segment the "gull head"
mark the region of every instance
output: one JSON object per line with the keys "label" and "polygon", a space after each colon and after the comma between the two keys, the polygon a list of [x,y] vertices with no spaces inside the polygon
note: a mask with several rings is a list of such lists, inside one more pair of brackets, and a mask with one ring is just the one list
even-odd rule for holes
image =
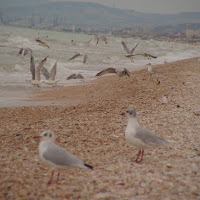
{"label": "gull head", "polygon": [[43,141],[50,141],[54,142],[55,140],[55,135],[52,131],[48,130],[43,132],[42,132],[40,136],[40,139]]}
{"label": "gull head", "polygon": [[122,113],[123,116],[127,116],[129,118],[135,118],[136,116],[136,110],[134,109],[129,109],[127,110],[125,111],[127,112]]}

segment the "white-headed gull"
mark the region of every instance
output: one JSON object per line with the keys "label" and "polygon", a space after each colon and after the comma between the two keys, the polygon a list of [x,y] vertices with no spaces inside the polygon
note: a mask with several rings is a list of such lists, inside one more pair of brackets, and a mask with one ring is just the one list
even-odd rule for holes
{"label": "white-headed gull", "polygon": [[[48,181],[48,185],[50,185],[51,184],[54,173],[55,168],[72,167],[78,167],[92,169],[94,168],[92,166],[85,163],[83,161],[71,154],[63,148],[55,144],[55,135],[52,131],[48,130],[43,132],[42,132],[40,136],[36,136],[36,137],[41,139],[39,146],[39,155],[41,159],[44,163],[48,165],[52,168],[52,172],[50,180]],[[58,172],[57,177],[57,182],[58,184],[60,174],[59,170]]]}
{"label": "white-headed gull", "polygon": [[140,162],[143,160],[144,150],[146,148],[153,146],[157,146],[167,144],[168,142],[166,139],[158,137],[150,131],[145,129],[139,125],[139,124],[136,117],[136,110],[134,109],[129,109],[124,113],[122,113],[123,116],[127,116],[128,118],[128,123],[125,132],[125,136],[126,140],[129,144],[133,145],[139,150],[138,154],[136,158],[136,162]]}

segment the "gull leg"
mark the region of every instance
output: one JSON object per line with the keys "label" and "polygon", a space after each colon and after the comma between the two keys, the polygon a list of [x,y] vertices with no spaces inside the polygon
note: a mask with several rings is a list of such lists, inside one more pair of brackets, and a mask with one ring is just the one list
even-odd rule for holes
{"label": "gull leg", "polygon": [[[137,156],[136,161],[138,163],[142,162],[144,154],[144,150],[142,149],[143,150],[139,150],[139,152]],[[140,161],[139,158],[140,157],[141,157]],[[140,156],[140,155],[141,155],[142,156]]]}
{"label": "gull leg", "polygon": [[138,162],[138,159],[141,153],[141,151],[140,149],[138,153],[135,161]]}
{"label": "gull leg", "polygon": [[52,170],[51,178],[50,179],[47,184],[48,185],[50,185],[51,184],[54,173],[54,170]]}
{"label": "gull leg", "polygon": [[57,175],[57,179],[56,183],[58,184],[59,179],[60,175],[60,171],[58,171]]}

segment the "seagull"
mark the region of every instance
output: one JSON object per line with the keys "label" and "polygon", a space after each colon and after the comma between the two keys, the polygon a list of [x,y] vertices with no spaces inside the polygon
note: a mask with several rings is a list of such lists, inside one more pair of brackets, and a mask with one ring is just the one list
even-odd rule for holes
{"label": "seagull", "polygon": [[[39,155],[41,159],[44,163],[48,165],[52,168],[52,172],[50,180],[48,181],[48,185],[50,185],[51,184],[54,173],[55,168],[75,167],[93,169],[93,166],[90,165],[85,163],[81,160],[70,153],[63,148],[55,144],[55,140],[56,136],[55,135],[52,131],[48,130],[43,132],[42,132],[40,136],[36,136],[35,138],[37,138],[41,140],[39,146]],[[57,177],[57,182],[58,184],[60,174],[59,170],[58,172]]]}
{"label": "seagull", "polygon": [[[134,109],[129,109],[124,113],[122,113],[123,116],[127,116],[128,118],[128,123],[125,132],[125,137],[127,142],[132,145],[136,146],[137,149],[139,149],[139,151],[135,161],[138,163],[142,161],[143,160],[144,150],[146,148],[153,146],[165,145],[165,144],[169,143],[166,139],[158,137],[153,133],[151,131],[147,130],[140,126],[136,118],[136,110]],[[140,159],[139,161],[139,157],[141,157]]]}
{"label": "seagull", "polygon": [[[57,61],[56,61],[50,72],[51,73],[48,72],[46,68],[42,67],[45,69],[41,70],[42,74],[46,77],[46,80],[44,80],[41,82],[49,85],[55,85],[58,81],[55,80],[57,65]],[[49,76],[47,75],[49,74]]]}
{"label": "seagull", "polygon": [[38,42],[40,46],[46,47],[50,48],[46,43],[42,41],[38,38],[34,39],[37,41],[35,42]]}
{"label": "seagull", "polygon": [[79,74],[73,73],[75,74],[71,74],[70,76],[66,78],[67,80],[74,79],[84,79],[84,77],[80,74]]}
{"label": "seagull", "polygon": [[147,53],[142,53],[144,54],[135,54],[134,56],[140,55],[148,58],[149,59],[153,58],[156,59],[158,57]]}
{"label": "seagull", "polygon": [[32,49],[30,48],[20,48],[19,52],[17,53],[20,55],[21,55],[25,56],[29,51],[32,52]]}
{"label": "seagull", "polygon": [[95,35],[89,40],[88,44],[89,43],[93,40],[97,41],[96,42],[96,46],[98,44],[100,40],[104,41],[107,45],[107,42],[108,44],[107,39],[105,35]]}
{"label": "seagull", "polygon": [[106,69],[105,69],[95,75],[98,76],[99,76],[111,73],[116,73],[119,77],[126,76],[130,77],[130,73],[125,67],[123,71],[120,71],[114,68],[108,68]]}
{"label": "seagull", "polygon": [[127,54],[125,55],[127,58],[131,58],[131,62],[133,62],[133,55],[134,57],[133,53],[136,48],[138,45],[138,43],[130,50],[125,43],[126,42],[121,41],[121,44],[124,50]]}
{"label": "seagull", "polygon": [[46,61],[48,57],[48,56],[43,59],[35,69],[35,64],[34,59],[31,53],[30,64],[30,69],[32,76],[32,80],[30,81],[32,85],[37,85],[35,86],[39,87],[41,83],[40,80],[40,71]]}
{"label": "seagull", "polygon": [[70,60],[74,59],[80,56],[82,56],[82,63],[85,64],[87,60],[88,57],[87,54],[78,53],[76,54],[69,59]]}

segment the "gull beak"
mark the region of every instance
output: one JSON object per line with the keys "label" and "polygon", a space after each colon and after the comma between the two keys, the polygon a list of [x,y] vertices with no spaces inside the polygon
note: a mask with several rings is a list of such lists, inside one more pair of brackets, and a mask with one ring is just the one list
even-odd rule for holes
{"label": "gull beak", "polygon": [[36,140],[40,140],[41,138],[41,136],[34,136],[35,141]]}
{"label": "gull beak", "polygon": [[124,111],[123,113],[120,114],[125,117],[126,115]]}

